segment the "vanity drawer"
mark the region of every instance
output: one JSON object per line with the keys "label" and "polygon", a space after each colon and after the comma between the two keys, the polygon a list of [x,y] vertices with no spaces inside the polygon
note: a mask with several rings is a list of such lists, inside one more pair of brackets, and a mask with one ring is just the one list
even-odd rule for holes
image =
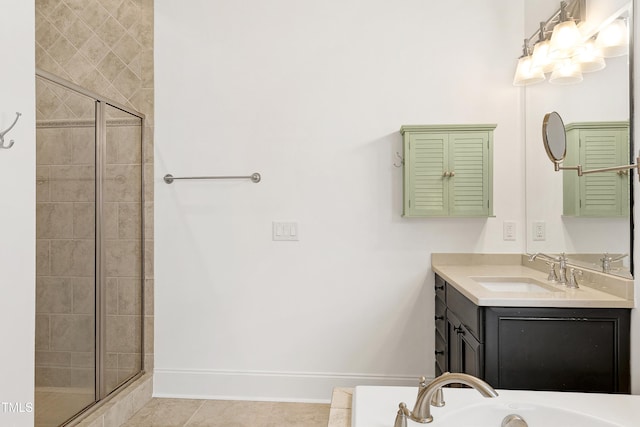
{"label": "vanity drawer", "polygon": [[443,278],[436,274],[435,277],[435,289],[436,297],[441,299],[443,302],[446,301],[446,283]]}
{"label": "vanity drawer", "polygon": [[449,310],[456,314],[462,324],[480,343],[484,342],[484,338],[482,335],[480,318],[482,310],[451,285],[447,283],[446,292],[447,298],[446,303]]}
{"label": "vanity drawer", "polygon": [[442,299],[436,298],[435,301],[435,327],[438,332],[444,337],[446,333],[446,305]]}

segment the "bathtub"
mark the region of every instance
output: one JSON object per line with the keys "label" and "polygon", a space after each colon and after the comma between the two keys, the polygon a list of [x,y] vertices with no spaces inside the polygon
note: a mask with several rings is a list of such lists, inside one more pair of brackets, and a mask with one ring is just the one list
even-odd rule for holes
{"label": "bathtub", "polygon": [[[475,389],[459,388],[444,388],[444,399],[447,404],[443,407],[431,407],[433,422],[429,424],[421,424],[408,420],[408,426],[453,427],[500,427],[503,419],[509,415],[516,414],[523,418],[530,427],[640,427],[640,396],[633,395],[503,390],[498,390],[499,396],[495,398],[484,398]],[[352,427],[393,427],[399,403],[404,401],[411,411],[416,399],[418,387],[397,387],[357,386],[354,391],[352,406]]]}

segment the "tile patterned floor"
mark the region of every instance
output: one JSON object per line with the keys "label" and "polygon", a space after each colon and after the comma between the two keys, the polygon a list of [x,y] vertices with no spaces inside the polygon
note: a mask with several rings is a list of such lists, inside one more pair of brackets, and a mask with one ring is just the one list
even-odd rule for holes
{"label": "tile patterned floor", "polygon": [[344,388],[336,387],[333,391],[332,396],[329,419],[328,427],[351,427],[352,409],[352,401],[354,389],[352,388]]}
{"label": "tile patterned floor", "polygon": [[123,427],[179,427],[183,426],[258,427],[327,427],[329,419],[330,404],[319,404],[266,402],[206,400],[153,398],[150,402],[141,409],[136,415],[123,425]]}

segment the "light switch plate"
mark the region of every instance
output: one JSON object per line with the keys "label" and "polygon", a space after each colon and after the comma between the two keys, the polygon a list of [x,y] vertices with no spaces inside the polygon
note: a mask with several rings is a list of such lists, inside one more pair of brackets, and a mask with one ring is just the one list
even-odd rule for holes
{"label": "light switch plate", "polygon": [[299,241],[298,226],[297,222],[272,222],[272,241]]}
{"label": "light switch plate", "polygon": [[515,241],[516,239],[516,225],[515,221],[504,221],[503,224],[503,240],[508,241]]}

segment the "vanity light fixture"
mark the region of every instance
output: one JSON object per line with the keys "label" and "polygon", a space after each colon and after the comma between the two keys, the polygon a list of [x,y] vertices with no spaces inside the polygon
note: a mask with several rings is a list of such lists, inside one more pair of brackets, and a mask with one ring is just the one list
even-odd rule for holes
{"label": "vanity light fixture", "polygon": [[[576,24],[584,20],[585,0],[571,0],[570,3],[561,0],[560,7],[549,19],[540,23],[540,27],[530,38],[525,40],[524,55],[519,58],[518,65],[514,79],[513,85],[528,85],[539,82],[545,79],[544,73],[550,73],[549,82],[557,84],[570,84],[582,81],[582,71],[574,58],[582,41],[582,36]],[[528,52],[533,52],[527,74],[536,78],[522,78],[521,63],[528,64],[524,58],[528,57]],[[528,41],[537,39],[532,47]]]}
{"label": "vanity light fixture", "polygon": [[538,42],[534,45],[532,57],[533,63],[533,67],[539,68],[544,73],[552,72],[555,64],[550,55],[550,41],[546,33],[545,28],[546,22],[540,22],[539,38]]}
{"label": "vanity light fixture", "polygon": [[601,70],[606,66],[602,49],[597,43],[594,36],[584,43],[582,47],[576,55],[575,60],[579,63],[581,71],[585,73],[593,72]]}
{"label": "vanity light fixture", "polygon": [[541,68],[535,67],[533,65],[533,59],[529,52],[528,42],[525,38],[522,56],[519,59],[513,83],[515,86],[529,85],[540,82],[545,80],[545,76]]}
{"label": "vanity light fixture", "polygon": [[572,58],[582,43],[582,35],[578,29],[575,21],[568,15],[566,2],[562,0],[560,9],[559,22],[554,26],[550,41],[549,54],[552,59],[559,60],[563,60]]}
{"label": "vanity light fixture", "polygon": [[549,82],[555,84],[572,84],[581,82],[584,79],[581,71],[580,64],[571,58],[566,58],[555,62],[554,69],[550,77]]}
{"label": "vanity light fixture", "polygon": [[[540,23],[540,28],[525,41],[524,54],[519,59],[513,84],[517,86],[534,84],[544,80],[544,75],[550,73],[549,82],[555,84],[572,84],[581,82],[583,78],[582,74],[602,70],[606,65],[605,58],[628,54],[628,30],[625,16],[629,13],[630,2],[598,25],[585,21],[586,13],[586,0],[569,0],[560,2],[560,7],[550,18]],[[531,40],[538,40],[531,44]],[[521,71],[524,66],[526,72]],[[528,62],[526,58],[533,59]]]}
{"label": "vanity light fixture", "polygon": [[626,23],[624,19],[616,19],[598,33],[596,43],[603,53],[603,57],[615,57],[624,55],[628,53],[628,31]]}

